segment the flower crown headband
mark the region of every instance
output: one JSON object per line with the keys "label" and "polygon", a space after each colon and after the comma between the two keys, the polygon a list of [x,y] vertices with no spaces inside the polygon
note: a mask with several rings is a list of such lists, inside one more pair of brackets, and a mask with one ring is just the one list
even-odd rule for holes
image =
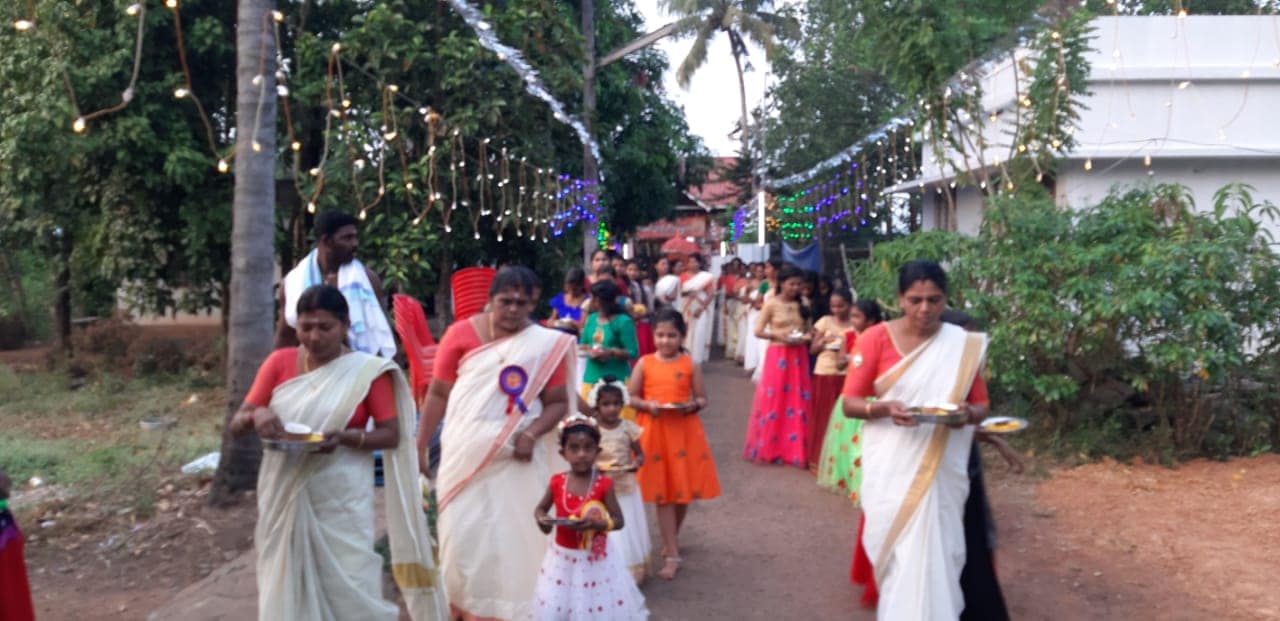
{"label": "flower crown headband", "polygon": [[562,434],[570,428],[583,426],[598,429],[598,423],[595,418],[579,413],[574,414],[562,420],[558,425],[559,429]]}
{"label": "flower crown headband", "polygon": [[604,387],[613,387],[620,391],[622,396],[622,403],[623,407],[629,406],[629,395],[625,384],[617,380],[609,381],[605,380],[596,383],[589,391],[586,398],[587,405],[594,410],[597,406],[599,393]]}

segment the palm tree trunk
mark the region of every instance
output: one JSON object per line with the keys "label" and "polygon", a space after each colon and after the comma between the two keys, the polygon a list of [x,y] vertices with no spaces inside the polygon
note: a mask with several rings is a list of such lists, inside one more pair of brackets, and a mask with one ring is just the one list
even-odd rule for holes
{"label": "palm tree trunk", "polygon": [[[276,52],[268,21],[276,0],[238,0],[237,29],[237,85],[235,178],[231,259],[230,313],[227,366],[227,420],[243,401],[261,363],[271,351],[273,326],[274,232],[275,187],[274,174],[276,110],[274,77]],[[212,504],[226,504],[240,492],[254,487],[261,456],[261,445],[254,433],[236,440],[224,431],[221,459],[210,498]],[[260,85],[253,85],[261,61],[263,65]],[[253,149],[255,139],[260,148]]]}
{"label": "palm tree trunk", "polygon": [[[749,134],[747,104],[744,75],[741,62],[741,58],[735,38],[731,37],[731,46],[733,46],[733,54],[740,92],[740,132],[742,144],[741,152],[744,157],[749,156],[750,152],[749,147]],[[752,176],[754,189],[754,173]]]}

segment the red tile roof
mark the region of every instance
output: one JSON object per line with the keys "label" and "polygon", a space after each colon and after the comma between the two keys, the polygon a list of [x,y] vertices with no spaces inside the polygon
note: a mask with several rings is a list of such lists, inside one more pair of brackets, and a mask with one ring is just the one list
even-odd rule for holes
{"label": "red tile roof", "polygon": [[705,182],[701,185],[688,187],[686,191],[691,201],[681,201],[680,207],[696,206],[698,202],[712,208],[721,207],[736,207],[742,190],[737,184],[730,180],[724,179],[737,162],[737,157],[716,157],[714,167],[709,173]]}

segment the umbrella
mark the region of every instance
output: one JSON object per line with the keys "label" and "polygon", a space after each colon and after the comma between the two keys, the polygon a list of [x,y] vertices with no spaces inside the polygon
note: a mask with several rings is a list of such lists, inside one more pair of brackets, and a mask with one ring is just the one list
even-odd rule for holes
{"label": "umbrella", "polygon": [[661,246],[662,253],[671,253],[687,255],[700,253],[701,249],[698,245],[682,237],[675,236],[669,239]]}

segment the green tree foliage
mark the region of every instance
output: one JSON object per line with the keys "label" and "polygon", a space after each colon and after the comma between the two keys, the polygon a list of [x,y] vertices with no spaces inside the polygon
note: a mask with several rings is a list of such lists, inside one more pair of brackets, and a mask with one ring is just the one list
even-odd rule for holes
{"label": "green tree foliage", "polygon": [[876,246],[871,260],[856,264],[850,271],[861,295],[894,304],[897,266],[914,257],[944,261],[953,280],[952,305],[976,314],[992,338],[988,364],[991,381],[1004,403],[1027,414],[1061,447],[1090,453],[1154,451],[1160,457],[1222,456],[1272,450],[1280,445],[1280,428],[1273,414],[1280,405],[1269,387],[1280,359],[1280,258],[1270,249],[1273,241],[1262,224],[1280,219],[1276,206],[1254,202],[1247,187],[1229,186],[1218,192],[1211,210],[1197,210],[1180,186],[1157,185],[1115,191],[1098,205],[1075,212],[1058,209],[1047,195],[992,198],[981,233],[975,239],[936,230]]}
{"label": "green tree foliage", "polygon": [[[223,304],[229,264],[231,176],[217,174],[213,152],[230,153],[235,98],[234,3],[184,0],[180,14],[155,4],[146,12],[140,73],[128,107],[90,121],[84,135],[70,131],[75,116],[118,104],[131,72],[136,21],[113,0],[89,0],[71,10],[53,0],[37,0],[33,30],[0,29],[5,55],[0,61],[0,242],[32,241],[58,270],[67,265],[79,299],[92,290],[104,311],[117,287],[125,284],[141,310],[195,309]],[[573,174],[581,169],[581,146],[571,131],[553,118],[546,104],[526,94],[520,77],[494,54],[482,48],[471,29],[443,3],[408,2],[351,3],[279,2],[285,20],[279,27],[290,114],[278,122],[277,248],[280,264],[290,265],[309,249],[311,217],[306,207],[319,181],[309,172],[323,161],[324,183],[315,208],[353,211],[374,201],[381,184],[387,189],[380,202],[367,210],[361,254],[394,288],[425,296],[439,289],[453,267],[508,259],[542,267],[572,262],[562,251],[570,242],[544,244],[516,235],[461,205],[445,232],[443,218],[452,201],[427,204],[430,130],[419,107],[429,107],[443,119],[439,127],[461,132],[470,170],[477,171],[481,138],[539,165]],[[707,152],[689,132],[681,113],[658,88],[667,61],[657,52],[641,52],[601,70],[597,126],[604,152],[606,179],[601,193],[615,233],[669,214],[676,201],[680,163],[704,160]],[[523,52],[558,99],[579,114],[582,36],[577,30],[576,3],[520,0],[486,5],[490,23],[503,40]],[[639,35],[642,24],[630,2],[614,2],[599,12],[600,45],[618,45]],[[350,101],[348,124],[330,123],[326,158],[327,70],[332,45],[342,44],[342,90],[333,97]],[[197,94],[213,126],[210,138],[190,98],[174,99],[174,88],[185,86],[178,59],[173,16],[181,14],[186,54]],[[449,182],[447,159],[438,158],[441,185]],[[395,141],[383,139],[385,126],[400,128]],[[383,97],[391,84],[399,89],[384,108]],[[459,200],[476,205],[479,197],[463,193]],[[67,89],[73,89],[79,110],[74,110]],[[352,175],[357,158],[365,165]],[[443,149],[448,136],[435,137]]]}
{"label": "green tree foliage", "polygon": [[901,96],[887,86],[884,76],[872,65],[874,54],[866,48],[866,37],[861,35],[861,17],[856,6],[845,0],[810,0],[802,5],[802,34],[795,45],[781,48],[770,67],[777,80],[766,99],[773,106],[766,118],[764,135],[765,149],[773,174],[786,174],[806,169],[870,133],[886,120],[901,101]]}
{"label": "green tree foliage", "polygon": [[[230,184],[216,174],[203,125],[187,102],[176,101],[171,92],[183,83],[176,59],[172,14],[162,10],[147,12],[143,36],[144,55],[129,105],[116,113],[89,122],[83,136],[72,133],[72,121],[79,115],[118,104],[130,80],[136,22],[113,2],[88,2],[71,11],[61,2],[35,1],[35,28],[24,32],[4,28],[0,41],[6,52],[0,62],[0,236],[57,258],[55,270],[69,270],[79,312],[109,312],[116,284],[138,283],[136,303],[146,310],[205,307],[215,302],[227,271]],[[212,110],[224,109],[232,81],[231,12],[225,3],[196,0],[184,4],[190,11],[184,19],[189,57],[196,77],[194,88]],[[213,135],[222,147],[226,133],[223,121]],[[80,110],[72,109],[71,89]]]}

